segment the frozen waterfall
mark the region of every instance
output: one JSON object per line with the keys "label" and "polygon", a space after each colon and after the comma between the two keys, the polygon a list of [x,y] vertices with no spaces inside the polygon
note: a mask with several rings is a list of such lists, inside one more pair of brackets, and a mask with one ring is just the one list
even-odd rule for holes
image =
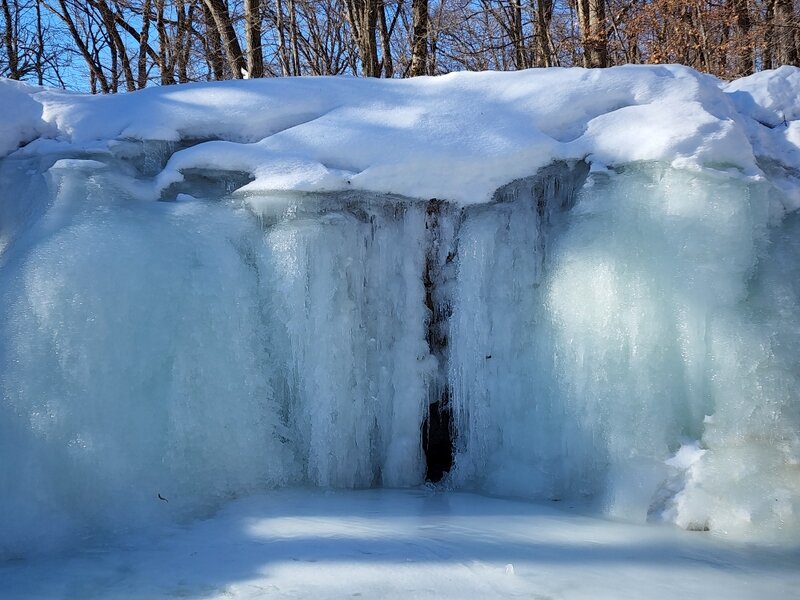
{"label": "frozen waterfall", "polygon": [[[581,70],[455,76],[415,82],[244,82],[161,90],[97,99],[0,84],[0,95],[23,99],[32,118],[3,143],[0,175],[0,558],[65,547],[147,524],[175,522],[208,514],[230,499],[280,487],[352,488],[417,486],[434,479],[441,488],[569,503],[611,518],[660,522],[757,540],[796,540],[800,530],[800,216],[794,191],[800,175],[789,159],[800,121],[767,130],[736,108],[747,81],[731,97],[711,80],[678,66],[589,73]],[[220,121],[229,133],[216,135],[214,115],[227,102],[225,92],[246,102],[286,101],[254,115],[252,136],[235,121]],[[585,94],[600,101],[560,114],[528,91],[552,80],[564,94]],[[195,100],[173,115],[170,102],[183,94]],[[619,133],[622,116],[648,127]],[[111,116],[103,106],[129,107],[128,117]],[[463,134],[459,119],[470,117],[475,128]],[[305,99],[316,84],[327,93]],[[476,115],[492,109],[496,123]]]}
{"label": "frozen waterfall", "polygon": [[220,501],[259,489],[290,485],[353,487],[418,485],[426,478],[421,432],[431,403],[452,413],[453,466],[445,485],[550,500],[586,498],[605,513],[633,519],[668,519],[683,526],[737,533],[797,531],[800,414],[796,402],[800,364],[800,222],[795,216],[771,225],[767,185],[683,172],[653,164],[590,175],[585,163],[559,164],[499,189],[492,203],[462,207],[365,193],[285,194],[258,199],[267,209],[256,216],[234,196],[204,197],[198,178],[159,203],[132,200],[120,174],[137,166],[132,161],[62,160],[45,170],[34,160],[4,160],[3,187],[25,201],[4,218],[2,267],[0,484],[5,554],[116,528],[207,511]]}

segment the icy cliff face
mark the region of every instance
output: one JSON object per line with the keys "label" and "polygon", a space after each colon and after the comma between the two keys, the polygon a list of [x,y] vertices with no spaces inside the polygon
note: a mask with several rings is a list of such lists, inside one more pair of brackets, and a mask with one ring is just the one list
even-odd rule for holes
{"label": "icy cliff face", "polygon": [[173,202],[137,203],[117,187],[113,168],[73,162],[50,169],[46,188],[55,192],[46,211],[3,253],[2,302],[2,471],[4,525],[13,532],[4,541],[5,551],[38,545],[78,531],[113,528],[170,514],[193,514],[224,498],[279,485],[300,484],[343,487],[404,486],[421,483],[425,472],[419,434],[429,383],[436,368],[425,341],[426,313],[422,275],[428,241],[424,205],[365,197],[287,198],[275,214],[258,218],[235,202],[181,197]]}
{"label": "icy cliff face", "polygon": [[625,518],[674,520],[684,526],[740,533],[753,529],[778,531],[796,527],[800,481],[798,477],[798,330],[788,312],[800,309],[795,273],[800,262],[792,217],[769,234],[769,185],[747,185],[725,176],[700,176],[645,164],[589,178],[569,212],[550,219],[545,241],[524,215],[534,209],[527,197],[506,214],[496,206],[462,225],[451,335],[451,374],[459,438],[454,481],[504,492],[558,499],[583,494],[596,498],[605,513]]}
{"label": "icy cliff face", "polygon": [[[794,71],[778,70],[766,80],[781,94],[759,95],[759,81],[736,82],[726,94],[717,82],[680,68],[467,75],[402,84],[332,80],[253,82],[159,90],[113,98],[85,98],[2,83],[0,92],[26,109],[0,132],[3,150],[35,139],[0,162],[0,556],[12,556],[146,523],[201,515],[228,498],[278,486],[412,486],[425,481],[429,414],[448,415],[453,463],[444,485],[549,500],[587,501],[603,514],[763,539],[792,538],[800,529],[800,227],[795,208],[798,167],[791,159],[794,125],[758,124],[793,84]],[[531,84],[548,83],[567,101],[562,115]],[[253,110],[251,138],[235,118]],[[577,90],[598,99],[575,106]],[[468,116],[476,137],[459,129]],[[259,100],[276,110],[258,112]]]}

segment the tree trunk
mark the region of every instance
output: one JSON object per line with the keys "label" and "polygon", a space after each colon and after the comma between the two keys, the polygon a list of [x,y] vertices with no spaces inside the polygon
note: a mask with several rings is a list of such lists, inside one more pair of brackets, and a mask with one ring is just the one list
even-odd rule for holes
{"label": "tree trunk", "polygon": [[361,71],[364,76],[373,77],[380,77],[380,72],[378,58],[376,38],[376,29],[378,13],[378,0],[346,0],[347,13],[354,39],[358,48],[361,61]]}
{"label": "tree trunk", "polygon": [[80,35],[66,4],[66,0],[59,0],[59,5],[62,12],[54,12],[66,24],[75,44],[88,67],[90,72],[90,80],[92,93],[96,93],[98,83],[103,93],[109,93],[111,90],[107,79],[99,63],[95,61],[90,52],[88,47]]}
{"label": "tree trunk", "polygon": [[205,26],[205,35],[203,39],[205,50],[205,54],[214,80],[222,80],[224,77],[224,59],[221,38],[215,24],[211,11],[206,2],[202,2]]}
{"label": "tree trunk", "polygon": [[5,22],[4,43],[6,50],[8,65],[8,78],[16,80],[21,79],[21,73],[19,70],[19,60],[17,50],[14,22],[11,13],[10,7],[7,0],[2,0],[2,9]]}
{"label": "tree trunk", "polygon": [[552,41],[550,31],[550,27],[553,11],[553,0],[537,0],[536,21],[537,38],[539,47],[539,58],[537,62],[537,66],[544,67],[549,67],[554,66],[552,47]]}
{"label": "tree trunk", "polygon": [[427,74],[428,52],[429,17],[428,8],[428,0],[412,0],[412,22],[413,24],[411,65],[409,73],[411,77]]}
{"label": "tree trunk", "polygon": [[246,63],[234,28],[226,5],[223,0],[203,0],[210,12],[221,41],[223,46],[223,50],[232,78],[237,79],[241,79],[246,69]]}
{"label": "tree trunk", "polygon": [[382,51],[382,59],[381,64],[384,77],[389,78],[393,77],[394,71],[393,62],[391,52],[391,43],[390,45],[391,31],[387,25],[386,14],[386,7],[382,4],[380,8],[378,22]]}
{"label": "tree trunk", "polygon": [[151,0],[144,0],[142,7],[142,24],[139,36],[139,52],[137,64],[137,84],[140,90],[146,87],[148,77],[147,64],[147,55],[146,48],[148,44],[150,21]]}
{"label": "tree trunk", "polygon": [[583,64],[585,68],[608,67],[607,38],[605,12],[605,0],[578,0],[577,4],[578,10],[578,18],[581,29],[583,49]]}
{"label": "tree trunk", "polygon": [[136,88],[136,84],[128,55],[124,44],[116,27],[116,20],[110,7],[106,4],[105,0],[98,0],[96,6],[100,12],[108,33],[110,45],[112,49],[112,57],[115,63],[114,74],[114,87],[116,92],[117,82],[117,70],[116,66],[117,58],[121,64],[126,84],[127,91],[134,91]]}
{"label": "tree trunk", "polygon": [[775,66],[786,65],[793,65],[800,66],[798,53],[797,34],[792,0],[774,0],[773,7],[773,53]]}
{"label": "tree trunk", "polygon": [[263,55],[261,37],[261,16],[259,0],[245,0],[245,26],[247,50],[247,65],[248,73],[250,78],[260,78],[264,76],[264,70]]}
{"label": "tree trunk", "polygon": [[178,4],[178,13],[175,50],[174,49],[178,81],[180,83],[185,83],[189,81],[189,66],[191,46],[192,27],[195,5],[190,3],[187,8],[184,0],[180,0]]}
{"label": "tree trunk", "polygon": [[514,50],[514,65],[516,69],[525,69],[529,67],[528,55],[523,27],[522,12],[522,8],[520,0],[510,0],[511,6],[511,28],[510,26],[511,39]]}
{"label": "tree trunk", "polygon": [[735,17],[736,25],[736,46],[735,51],[737,60],[735,77],[742,77],[753,73],[755,67],[754,50],[750,35],[751,23],[747,0],[732,0],[732,9]]}
{"label": "tree trunk", "polygon": [[699,56],[702,66],[705,71],[710,71],[711,67],[710,54],[710,50],[706,30],[699,0],[695,4],[692,14],[694,23],[699,35]]}
{"label": "tree trunk", "polygon": [[295,1],[293,0],[289,0],[290,36],[290,42],[292,69],[295,75],[297,76],[301,75],[300,57],[298,41],[298,36],[297,17]]}
{"label": "tree trunk", "polygon": [[37,82],[40,86],[44,84],[44,67],[45,45],[44,33],[40,2],[36,2],[36,21],[37,43],[35,59],[35,65],[37,76]]}
{"label": "tree trunk", "polygon": [[276,24],[275,24],[278,36],[278,47],[277,52],[282,74],[284,76],[290,76],[290,63],[287,49],[286,42],[283,18],[283,11],[282,0],[275,0],[275,14]]}
{"label": "tree trunk", "polygon": [[164,0],[155,0],[156,16],[156,28],[159,42],[158,49],[158,64],[160,72],[160,81],[162,85],[167,85],[174,84],[174,76],[168,55],[169,49],[169,36],[166,29],[166,24],[164,18]]}

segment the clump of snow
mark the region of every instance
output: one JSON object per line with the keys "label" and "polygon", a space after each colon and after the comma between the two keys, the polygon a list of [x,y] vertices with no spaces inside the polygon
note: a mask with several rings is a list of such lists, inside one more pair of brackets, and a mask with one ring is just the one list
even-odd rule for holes
{"label": "clump of snow", "polygon": [[723,89],[731,98],[740,114],[745,118],[743,123],[761,165],[774,185],[783,192],[786,208],[792,212],[800,207],[800,67],[783,66],[775,70],[761,72],[730,83]]}
{"label": "clump of snow", "polygon": [[791,66],[783,66],[777,69],[760,72],[732,82],[724,88],[741,112],[769,126],[773,127],[800,119],[800,68]]}
{"label": "clump of snow", "polygon": [[24,144],[44,135],[57,135],[55,128],[48,127],[46,122],[42,119],[43,105],[34,98],[35,94],[41,90],[13,80],[0,79],[0,104],[6,112],[4,116],[0,121],[0,158],[15,151]]}

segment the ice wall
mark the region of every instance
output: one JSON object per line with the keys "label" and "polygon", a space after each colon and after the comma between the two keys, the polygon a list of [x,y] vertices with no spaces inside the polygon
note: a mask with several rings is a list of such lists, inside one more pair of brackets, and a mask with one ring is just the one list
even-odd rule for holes
{"label": "ice wall", "polygon": [[276,222],[266,221],[265,243],[268,259],[259,281],[266,308],[262,322],[267,324],[270,361],[276,369],[274,384],[293,433],[291,438],[300,458],[304,480],[315,485],[343,487],[406,486],[419,483],[424,475],[419,426],[427,406],[427,390],[437,367],[425,341],[426,310],[422,277],[428,238],[423,207],[357,195],[310,198],[305,202],[287,204]]}
{"label": "ice wall", "polygon": [[362,192],[229,195],[243,180],[238,174],[196,171],[155,201],[140,192],[175,150],[169,143],[119,147],[115,153],[5,158],[0,165],[4,195],[0,225],[0,555],[13,556],[152,522],[197,516],[238,495],[285,485],[349,487],[418,485],[425,479],[421,432],[430,402],[444,402],[453,415],[454,466],[444,485],[548,500],[587,499],[604,514],[639,520],[669,520],[684,527],[766,538],[797,535],[800,506],[800,410],[798,406],[800,339],[800,228],[796,214],[784,217],[777,193],[767,182],[721,172],[681,171],[656,162],[592,172],[584,161],[562,162],[499,189],[491,203],[463,206]]}
{"label": "ice wall", "polygon": [[[0,343],[2,410],[0,426],[3,550],[11,553],[63,542],[63,538],[138,524],[163,514],[188,513],[202,508],[205,499],[258,488],[262,482],[287,482],[292,458],[276,435],[282,426],[273,397],[259,322],[260,301],[253,266],[244,262],[241,251],[259,239],[248,214],[219,205],[192,203],[136,203],[119,190],[110,167],[91,163],[70,163],[68,168],[52,168],[48,174],[50,195],[21,195],[28,204],[47,212],[22,232],[2,256]],[[15,194],[14,183],[5,180],[7,193]],[[170,503],[159,502],[160,492]],[[153,499],[165,506],[153,507]]]}
{"label": "ice wall", "polygon": [[[421,278],[428,241],[423,207],[367,197],[270,198],[273,213],[256,216],[238,201],[192,197],[182,192],[165,202],[139,201],[130,195],[131,173],[146,174],[150,157],[119,160],[60,159],[42,174],[40,161],[7,159],[2,166],[2,189],[21,198],[15,213],[3,221],[4,250],[0,261],[0,458],[0,549],[5,556],[73,544],[77,538],[203,513],[227,498],[284,484],[359,487],[378,485],[405,486],[420,483],[425,473],[419,431],[434,363],[425,344],[426,309]],[[218,192],[226,186],[208,180],[205,190]],[[162,144],[145,148],[145,153],[159,154]],[[196,178],[189,187],[195,192],[204,186]]]}
{"label": "ice wall", "polygon": [[686,527],[740,534],[750,530],[790,536],[796,533],[800,496],[797,336],[798,301],[795,272],[799,263],[794,216],[769,229],[778,209],[768,183],[745,183],[729,175],[688,173],[644,164],[590,176],[569,213],[552,214],[545,229],[529,197],[519,196],[509,203],[468,214],[461,227],[451,338],[450,371],[459,438],[454,481],[504,492],[556,499],[590,496],[605,513],[624,518],[672,520]]}

